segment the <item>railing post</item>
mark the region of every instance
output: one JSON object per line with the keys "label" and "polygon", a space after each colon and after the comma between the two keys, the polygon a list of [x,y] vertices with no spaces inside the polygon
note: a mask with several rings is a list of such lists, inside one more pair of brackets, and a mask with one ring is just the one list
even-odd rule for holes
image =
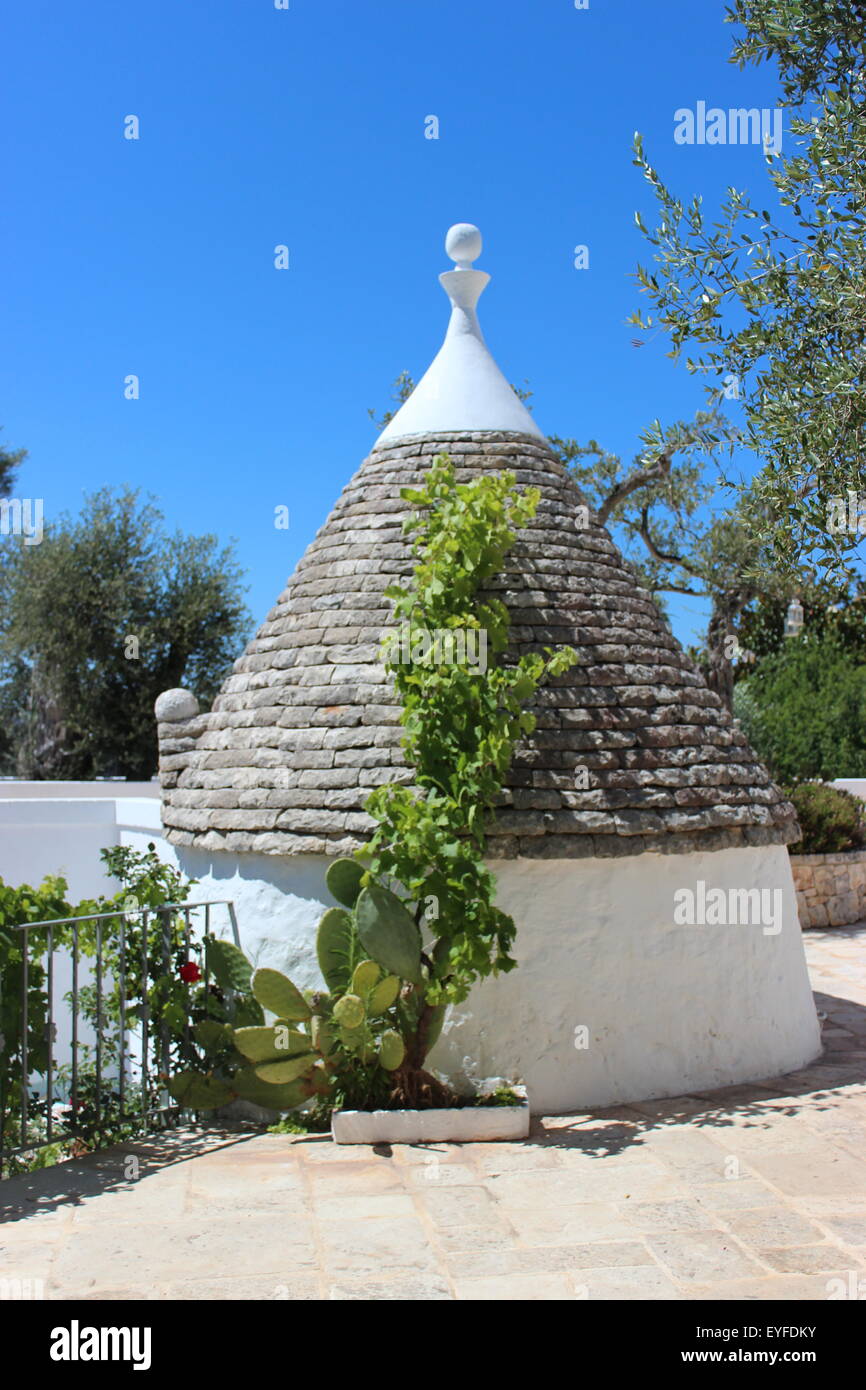
{"label": "railing post", "polygon": [[73,1130],[78,1124],[78,981],[79,947],[78,922],[74,921],[73,926],[72,991],[72,1037],[71,1041],[72,1061],[71,1099],[73,1118]]}
{"label": "railing post", "polygon": [[[6,1086],[5,1082],[6,1074],[6,1038],[0,1031],[0,1180],[3,1176],[3,1171],[5,1148],[6,1109]],[[3,992],[2,983],[2,971],[0,971],[0,1019],[2,1019]]]}
{"label": "railing post", "polygon": [[29,1017],[28,1013],[29,957],[28,928],[23,929],[22,966],[22,1001],[21,1008],[22,1030],[21,1065],[21,1143],[26,1145],[27,1139],[29,1061],[29,1044],[28,1037]]}
{"label": "railing post", "polygon": [[[191,936],[190,907],[184,906],[184,960],[189,960]],[[191,1049],[191,1032],[189,1014],[187,1009],[185,1018],[184,1033],[184,1063],[188,1062]]]}
{"label": "railing post", "polygon": [[127,1050],[126,1015],[126,912],[120,914],[119,929],[119,1032],[120,1036],[119,1059],[119,1099],[120,1121],[123,1122],[125,1105],[126,1058]]}
{"label": "railing post", "polygon": [[[170,934],[171,914],[169,910],[164,908],[159,910],[159,919],[161,927],[163,973],[167,976],[170,970]],[[170,1031],[169,1024],[163,1019],[160,1026],[160,1071],[162,1077],[167,1077],[170,1071]],[[162,1079],[160,1089],[160,1109],[166,1105],[168,1096],[166,1082]]]}
{"label": "railing post", "polygon": [[233,934],[234,943],[240,950],[240,940],[235,909],[233,901],[229,900],[227,904],[231,922]]}
{"label": "railing post", "polygon": [[96,1099],[95,1103],[96,1111],[97,1133],[102,1116],[102,1029],[103,1025],[102,1002],[102,922],[97,920],[96,925]]}
{"label": "railing post", "polygon": [[54,1042],[53,1001],[54,974],[53,967],[53,929],[49,926],[47,936],[47,985],[48,1007],[46,1031],[47,1037],[46,1112],[46,1136],[48,1143],[51,1143],[53,1134],[53,1046]]}
{"label": "railing post", "polygon": [[149,1023],[148,960],[148,944],[149,914],[146,908],[142,914],[142,1026],[142,1078],[141,1082],[142,1114],[144,1133],[148,1131],[149,1092],[148,1063]]}

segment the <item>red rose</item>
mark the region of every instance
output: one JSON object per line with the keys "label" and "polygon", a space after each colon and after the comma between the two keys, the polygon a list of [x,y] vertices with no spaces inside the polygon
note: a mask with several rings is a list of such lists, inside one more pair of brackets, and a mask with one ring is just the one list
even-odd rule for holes
{"label": "red rose", "polygon": [[181,979],[184,983],[191,984],[197,982],[201,977],[201,972],[197,963],[193,961],[189,961],[180,967],[179,974]]}

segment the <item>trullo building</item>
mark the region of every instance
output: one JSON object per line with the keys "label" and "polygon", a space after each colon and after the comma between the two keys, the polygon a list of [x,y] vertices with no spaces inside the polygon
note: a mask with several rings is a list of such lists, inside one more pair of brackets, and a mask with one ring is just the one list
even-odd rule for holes
{"label": "trullo building", "polygon": [[792,810],[673,637],[654,603],[583,500],[487,349],[475,311],[489,276],[471,266],[482,248],[477,229],[462,224],[449,232],[445,248],[458,267],[439,276],[452,306],[445,344],[350,481],[207,714],[183,691],[169,691],[157,701],[164,826],[182,868],[200,881],[199,894],[234,898],[244,945],[258,962],[278,965],[305,987],[319,983],[313,937],[324,905],[332,903],[323,882],[329,859],[361,846],[369,823],[363,809],[369,790],[387,780],[410,778],[401,758],[397,708],[379,661],[380,639],[391,618],[383,588],[409,569],[400,487],[415,483],[436,453],[446,449],[466,475],[507,468],[542,494],[535,521],[520,537],[498,586],[511,612],[515,644],[570,643],[581,663],[537,699],[538,728],[519,750],[491,839],[502,906],[516,918],[518,970],[482,984],[449,1018],[431,1063],[451,1076],[525,1078],[534,1109],[550,1112],[674,1094],[770,1076],[809,1062],[819,1050],[819,1032],[807,975],[786,844],[798,833]]}

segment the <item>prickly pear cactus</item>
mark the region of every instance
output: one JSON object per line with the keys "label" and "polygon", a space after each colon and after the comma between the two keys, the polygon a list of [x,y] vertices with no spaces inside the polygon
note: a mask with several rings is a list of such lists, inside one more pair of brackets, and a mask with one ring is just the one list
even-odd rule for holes
{"label": "prickly pear cactus", "polygon": [[[329,991],[301,991],[282,972],[265,967],[252,972],[239,951],[219,960],[226,982],[247,979],[251,988],[250,1009],[238,1016],[234,1026],[208,1020],[196,1026],[195,1036],[206,1057],[213,1055],[215,1068],[210,1074],[182,1073],[172,1080],[173,1092],[183,1105],[202,1110],[224,1105],[234,1096],[282,1112],[335,1093],[343,1104],[355,1097],[387,1097],[391,1074],[401,1068],[407,1049],[400,1031],[412,1023],[412,1011],[400,1003],[404,984],[421,982],[421,937],[417,925],[400,900],[390,891],[374,883],[361,889],[362,869],[354,860],[338,860],[328,868],[328,888],[344,906],[326,911],[317,933],[317,955]],[[262,1010],[276,1019],[269,1025]]]}
{"label": "prickly pear cactus", "polygon": [[361,944],[373,959],[390,973],[417,985],[423,982],[421,970],[421,935],[417,924],[402,902],[389,890],[374,883],[363,889],[359,896],[356,908],[357,929]]}
{"label": "prickly pear cactus", "polygon": [[273,1027],[246,1027],[235,1030],[233,1039],[235,1048],[248,1060],[257,1063],[282,1059],[310,1051],[310,1035],[296,1029],[292,1029],[285,1023],[279,1023]]}
{"label": "prickly pear cactus", "polygon": [[259,1080],[274,1085],[289,1083],[309,1075],[318,1061],[317,1053],[309,1052],[304,1054],[282,1060],[271,1061],[255,1065],[253,1071]]}
{"label": "prickly pear cactus", "polygon": [[173,1098],[184,1108],[203,1111],[216,1108],[226,1104],[232,1099],[232,1091],[228,1084],[217,1078],[193,1072],[181,1072],[170,1078],[168,1085],[168,1089]]}
{"label": "prickly pear cactus", "polygon": [[363,998],[370,993],[377,983],[381,975],[380,967],[373,960],[364,960],[358,965],[353,973],[351,984],[351,992]]}
{"label": "prickly pear cactus", "polygon": [[396,975],[388,975],[378,982],[365,1000],[369,1017],[377,1017],[387,1012],[397,1000],[401,987],[401,980]]}
{"label": "prickly pear cactus", "polygon": [[386,1030],[381,1036],[379,1048],[379,1060],[382,1067],[387,1071],[395,1071],[401,1066],[405,1056],[405,1047],[402,1037],[394,1030]]}
{"label": "prickly pear cactus", "polygon": [[325,913],[321,920],[317,935],[317,955],[320,968],[330,990],[335,993],[348,989],[355,966],[362,958],[362,952],[352,914],[344,909],[332,908]]}
{"label": "prickly pear cactus", "polygon": [[362,998],[355,994],[346,994],[335,1005],[333,1014],[335,1021],[343,1030],[352,1030],[360,1028],[364,1024],[366,1017],[366,1010]]}
{"label": "prickly pear cactus", "polygon": [[361,889],[361,883],[364,873],[362,866],[355,860],[346,858],[339,858],[330,865],[326,873],[326,883],[329,891],[336,900],[348,908],[353,908]]}
{"label": "prickly pear cactus", "polygon": [[277,1084],[260,1080],[252,1068],[245,1068],[236,1073],[232,1081],[232,1085],[235,1095],[239,1098],[266,1109],[278,1111],[289,1111],[307,1102],[318,1094],[314,1079],[307,1077],[289,1083]]}
{"label": "prickly pear cactus", "polygon": [[279,1018],[297,1021],[308,1020],[311,1015],[310,1005],[294,984],[281,972],[268,968],[262,968],[255,971],[252,977],[252,989],[255,997],[262,1007],[275,1014]]}

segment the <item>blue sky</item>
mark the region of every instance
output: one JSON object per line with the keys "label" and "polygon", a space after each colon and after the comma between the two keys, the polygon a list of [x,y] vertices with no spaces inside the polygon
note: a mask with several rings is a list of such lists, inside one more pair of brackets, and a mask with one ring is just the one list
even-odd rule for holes
{"label": "blue sky", "polygon": [[[476,222],[486,238],[480,266],[494,277],[480,308],[487,340],[509,380],[531,384],[535,417],[545,432],[590,439],[630,457],[645,424],[688,416],[704,402],[700,383],[666,358],[661,337],[635,351],[626,317],[641,303],[632,272],[648,255],[632,218],[637,207],[652,216],[652,198],[630,156],[633,131],[642,131],[652,161],[682,197],[699,191],[712,206],[731,182],[757,193],[767,185],[758,147],[675,145],[674,110],[687,106],[774,106],[772,71],[728,64],[733,28],[723,23],[724,0],[592,0],[585,11],[569,0],[438,0],[291,0],[287,11],[268,0],[89,0],[86,5],[6,6],[1,114],[5,140],[0,418],[6,444],[30,449],[16,493],[44,497],[46,518],[81,507],[84,494],[104,485],[132,484],[156,495],[170,528],[236,538],[239,561],[249,571],[249,606],[260,621],[376,436],[367,407],[386,408],[392,379],[404,368],[420,377],[442,341],[448,305],[435,276],[449,267],[442,241],[451,222]],[[670,606],[678,636],[690,641],[705,617],[696,600],[674,600]],[[139,375],[140,400],[124,400],[124,378]],[[589,270],[573,269],[575,245],[589,246]],[[140,119],[140,140],[123,139],[124,117]],[[274,269],[275,245],[289,246],[290,269]],[[290,530],[274,529],[274,507],[290,510]],[[439,140],[424,139],[425,116],[439,117]]]}

